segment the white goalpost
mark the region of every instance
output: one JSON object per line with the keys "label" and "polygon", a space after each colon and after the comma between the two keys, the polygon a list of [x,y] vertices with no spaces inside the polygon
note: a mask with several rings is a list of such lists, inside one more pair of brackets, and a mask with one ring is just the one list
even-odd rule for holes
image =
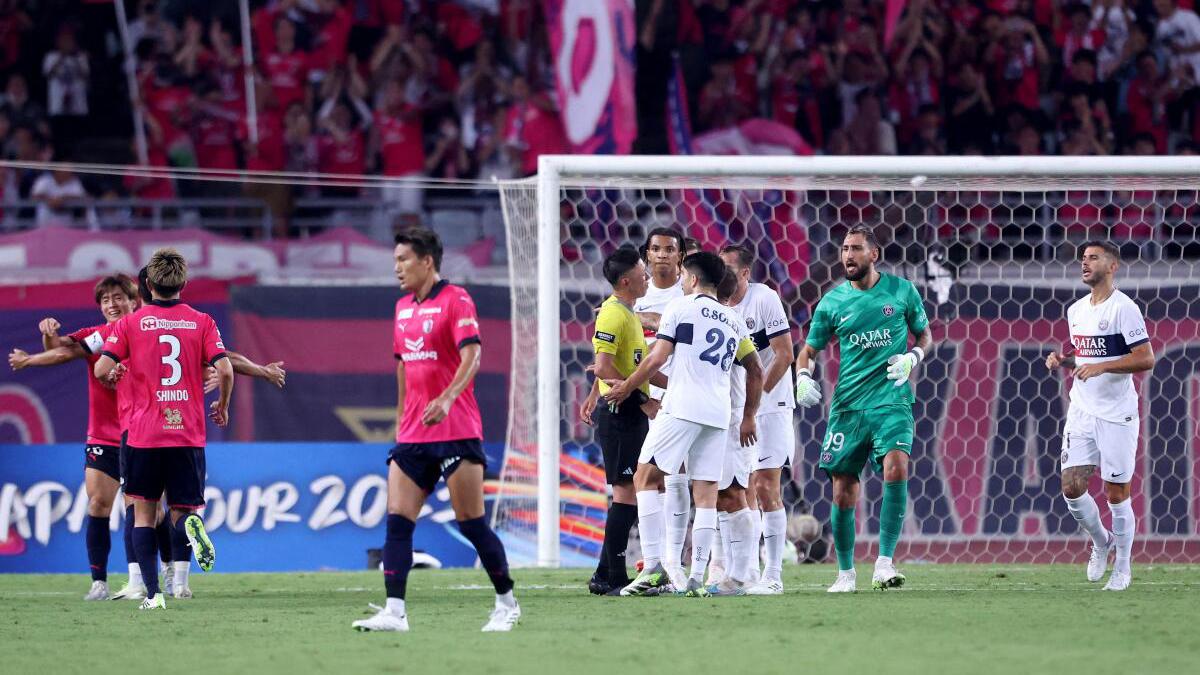
{"label": "white goalpost", "polygon": [[[875,227],[883,246],[881,264],[887,271],[910,278],[924,294],[937,345],[915,382],[917,428],[907,521],[898,556],[936,562],[1073,561],[1084,545],[1063,505],[1056,473],[1069,378],[1037,368],[1035,357],[1069,340],[1064,307],[1085,292],[1074,263],[1075,247],[1086,239],[1109,239],[1123,249],[1118,284],[1145,309],[1159,360],[1152,372],[1135,378],[1142,401],[1142,427],[1134,492],[1139,528],[1135,560],[1200,561],[1200,325],[1200,161],[1197,157],[846,157],[541,156],[537,178],[500,184],[507,232],[512,300],[512,363],[506,455],[493,496],[493,519],[515,562],[550,567],[592,564],[607,500],[591,430],[577,420],[578,405],[589,384],[591,311],[608,292],[598,269],[603,256],[622,244],[640,245],[653,226],[674,227],[712,251],[727,243],[748,244],[757,255],[754,278],[780,290],[798,343],[818,296],[841,279],[835,251],[842,231],[859,222]],[[816,467],[827,409],[799,410],[789,509],[828,522],[829,486]],[[861,556],[873,546],[878,483],[864,476],[859,542]],[[824,391],[833,391],[836,354],[824,354],[818,371]]]}

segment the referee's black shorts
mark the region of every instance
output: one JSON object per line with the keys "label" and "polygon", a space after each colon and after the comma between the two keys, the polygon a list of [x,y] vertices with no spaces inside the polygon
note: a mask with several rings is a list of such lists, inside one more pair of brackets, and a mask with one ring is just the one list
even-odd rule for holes
{"label": "referee's black shorts", "polygon": [[607,483],[613,485],[632,483],[642,446],[648,431],[648,418],[635,400],[636,396],[626,400],[614,413],[601,399],[593,415],[596,426],[595,438],[601,447]]}

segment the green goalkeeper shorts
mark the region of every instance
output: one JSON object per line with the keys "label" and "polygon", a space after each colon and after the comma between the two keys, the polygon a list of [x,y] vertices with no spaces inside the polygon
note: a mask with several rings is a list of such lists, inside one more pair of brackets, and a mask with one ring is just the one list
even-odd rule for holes
{"label": "green goalkeeper shorts", "polygon": [[907,405],[894,405],[865,410],[839,411],[831,413],[821,450],[819,467],[829,473],[860,475],[868,459],[875,473],[882,473],[882,461],[889,451],[898,450],[911,454],[914,429],[914,420],[911,407]]}

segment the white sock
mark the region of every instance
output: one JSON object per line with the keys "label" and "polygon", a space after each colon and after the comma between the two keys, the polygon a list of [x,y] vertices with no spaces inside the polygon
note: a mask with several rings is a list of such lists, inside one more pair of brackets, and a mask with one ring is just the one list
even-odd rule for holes
{"label": "white sock", "polygon": [[174,582],[176,590],[187,588],[190,569],[190,560],[186,561],[175,561],[171,564],[173,568]]}
{"label": "white sock", "polygon": [[1112,533],[1116,541],[1116,556],[1114,566],[1116,572],[1130,573],[1131,553],[1136,526],[1135,517],[1130,498],[1116,504],[1109,504],[1112,520]]}
{"label": "white sock", "polygon": [[893,561],[892,557],[884,556],[877,556],[875,564],[876,566],[883,565],[892,565]]}
{"label": "white sock", "polygon": [[718,567],[724,570],[728,571],[731,565],[728,557],[730,534],[730,530],[731,526],[729,520],[730,515],[724,512],[718,512],[717,517],[717,532],[712,544],[712,552],[710,558],[709,565]]}
{"label": "white sock", "polygon": [[1069,511],[1082,528],[1091,538],[1095,546],[1102,547],[1107,543],[1107,533],[1101,521],[1099,509],[1091,494],[1086,492],[1077,498],[1064,497]]}
{"label": "white sock", "polygon": [[781,509],[763,513],[763,538],[765,546],[765,567],[763,576],[772,580],[780,580],[782,572],[782,559],[784,547],[787,543],[786,530],[786,513],[785,509]]}
{"label": "white sock", "polygon": [[402,617],[406,616],[406,607],[404,599],[394,598],[386,598],[386,604],[385,609],[390,613],[398,617]]}
{"label": "white sock", "polygon": [[128,563],[129,575],[129,580],[128,584],[133,587],[145,585],[142,576],[140,566],[137,562]]}
{"label": "white sock", "polygon": [[664,560],[672,566],[678,566],[682,560],[682,553],[687,533],[691,507],[688,476],[683,473],[665,476],[666,493],[663,514],[666,524]]}
{"label": "white sock", "polygon": [[508,608],[515,607],[517,604],[512,590],[511,590],[503,594],[497,594],[495,603],[496,607],[504,607]]}
{"label": "white sock", "polygon": [[761,549],[760,545],[763,532],[762,511],[759,509],[750,510],[751,524],[753,529],[752,536],[752,544],[751,571],[755,577],[761,576]]}
{"label": "white sock", "polygon": [[663,519],[662,502],[657,491],[649,490],[636,493],[638,512],[638,527],[642,550],[643,564],[643,570],[649,570],[661,563],[662,553],[662,541]]}
{"label": "white sock", "polygon": [[729,515],[730,527],[730,539],[728,549],[728,557],[732,562],[730,576],[736,580],[749,584],[757,581],[757,570],[755,558],[756,543],[752,539],[754,534],[753,517],[752,512],[747,508]]}
{"label": "white sock", "polygon": [[717,516],[715,508],[697,508],[692,530],[692,546],[693,554],[690,574],[690,578],[703,583],[704,576],[711,550],[713,540],[716,534]]}

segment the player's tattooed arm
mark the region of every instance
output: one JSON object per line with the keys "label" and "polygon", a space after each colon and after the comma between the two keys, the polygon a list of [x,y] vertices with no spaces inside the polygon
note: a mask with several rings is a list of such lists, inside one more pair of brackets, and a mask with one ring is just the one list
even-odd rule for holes
{"label": "player's tattooed arm", "polygon": [[621,382],[617,382],[604,396],[606,401],[614,405],[619,405],[643,385],[650,381],[651,377],[659,371],[674,351],[674,341],[666,339],[659,339],[654,344],[649,354],[643,359],[638,367],[628,378]]}
{"label": "player's tattooed arm", "polygon": [[10,353],[8,358],[10,367],[15,371],[28,367],[44,367],[57,365],[86,357],[86,351],[78,344],[69,339],[67,346],[54,347],[45,351],[32,355],[20,349],[13,349]]}
{"label": "player's tattooed arm", "polygon": [[476,342],[461,347],[459,351],[461,357],[461,361],[451,382],[442,393],[428,404],[422,415],[422,424],[429,426],[439,423],[447,417],[455,399],[463,392],[473,379],[478,371],[481,358],[481,345]]}
{"label": "player's tattooed arm", "polygon": [[656,331],[658,330],[662,314],[653,312],[638,312],[637,316],[644,330]]}

